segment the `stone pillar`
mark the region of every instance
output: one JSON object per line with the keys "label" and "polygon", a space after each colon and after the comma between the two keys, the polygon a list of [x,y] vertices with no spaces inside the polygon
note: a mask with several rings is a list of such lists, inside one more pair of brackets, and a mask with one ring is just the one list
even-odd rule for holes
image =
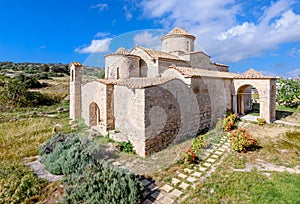
{"label": "stone pillar", "polygon": [[270,82],[270,122],[274,122],[276,119],[276,79],[271,79]]}
{"label": "stone pillar", "polygon": [[70,118],[74,120],[81,117],[81,90],[82,70],[82,66],[80,63],[76,62],[72,62],[69,66],[70,72]]}
{"label": "stone pillar", "polygon": [[232,109],[234,113],[237,113],[237,104],[238,106],[237,101],[237,95],[232,95]]}

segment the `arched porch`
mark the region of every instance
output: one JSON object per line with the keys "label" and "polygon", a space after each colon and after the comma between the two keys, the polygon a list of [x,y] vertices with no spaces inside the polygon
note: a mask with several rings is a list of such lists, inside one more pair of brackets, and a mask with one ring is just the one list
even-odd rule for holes
{"label": "arched porch", "polygon": [[276,77],[269,77],[265,76],[258,72],[252,69],[251,69],[239,76],[233,79],[234,90],[232,107],[234,112],[242,115],[246,113],[248,108],[247,109],[246,105],[251,99],[252,95],[249,91],[250,87],[256,87],[259,97],[259,117],[265,119],[267,123],[273,122],[276,118],[275,119],[276,109]]}

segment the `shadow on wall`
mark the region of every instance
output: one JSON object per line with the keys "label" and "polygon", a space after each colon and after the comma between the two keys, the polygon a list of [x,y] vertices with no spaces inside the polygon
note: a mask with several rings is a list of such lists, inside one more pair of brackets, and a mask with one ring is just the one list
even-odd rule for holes
{"label": "shadow on wall", "polygon": [[[152,87],[145,90],[145,97],[146,95],[145,104],[145,119],[146,135],[160,131],[157,135],[150,138],[146,140],[146,154],[149,154],[153,152],[156,152],[167,147],[168,145],[172,143],[177,136],[180,128],[181,122],[181,113],[179,104],[175,96],[171,92],[164,88],[159,86],[155,86],[157,87]],[[156,124],[155,125],[156,121],[165,121],[164,126],[162,129],[159,126],[163,124]],[[160,120],[157,118],[154,116],[160,116],[160,119],[166,118],[164,120]],[[156,113],[150,111],[156,108]],[[165,112],[165,114],[161,114],[159,111]]]}

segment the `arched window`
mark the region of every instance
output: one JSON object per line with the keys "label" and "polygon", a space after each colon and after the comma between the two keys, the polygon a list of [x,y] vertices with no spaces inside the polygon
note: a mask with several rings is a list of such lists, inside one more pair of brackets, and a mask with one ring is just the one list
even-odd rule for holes
{"label": "arched window", "polygon": [[117,74],[116,72],[117,76],[116,76],[118,80],[120,77],[119,71],[119,67],[117,67]]}
{"label": "arched window", "polygon": [[71,82],[75,81],[74,80],[74,70],[72,70],[71,73]]}

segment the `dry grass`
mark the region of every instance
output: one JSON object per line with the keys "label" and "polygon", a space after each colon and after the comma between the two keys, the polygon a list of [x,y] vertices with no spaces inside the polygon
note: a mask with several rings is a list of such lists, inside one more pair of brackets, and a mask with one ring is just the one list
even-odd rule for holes
{"label": "dry grass", "polygon": [[1,148],[0,155],[0,160],[21,160],[22,158],[37,155],[38,151],[38,146],[47,139],[51,136],[51,122],[49,119],[41,118],[32,118],[34,119],[29,119],[12,122],[8,122],[0,123],[0,150]]}

